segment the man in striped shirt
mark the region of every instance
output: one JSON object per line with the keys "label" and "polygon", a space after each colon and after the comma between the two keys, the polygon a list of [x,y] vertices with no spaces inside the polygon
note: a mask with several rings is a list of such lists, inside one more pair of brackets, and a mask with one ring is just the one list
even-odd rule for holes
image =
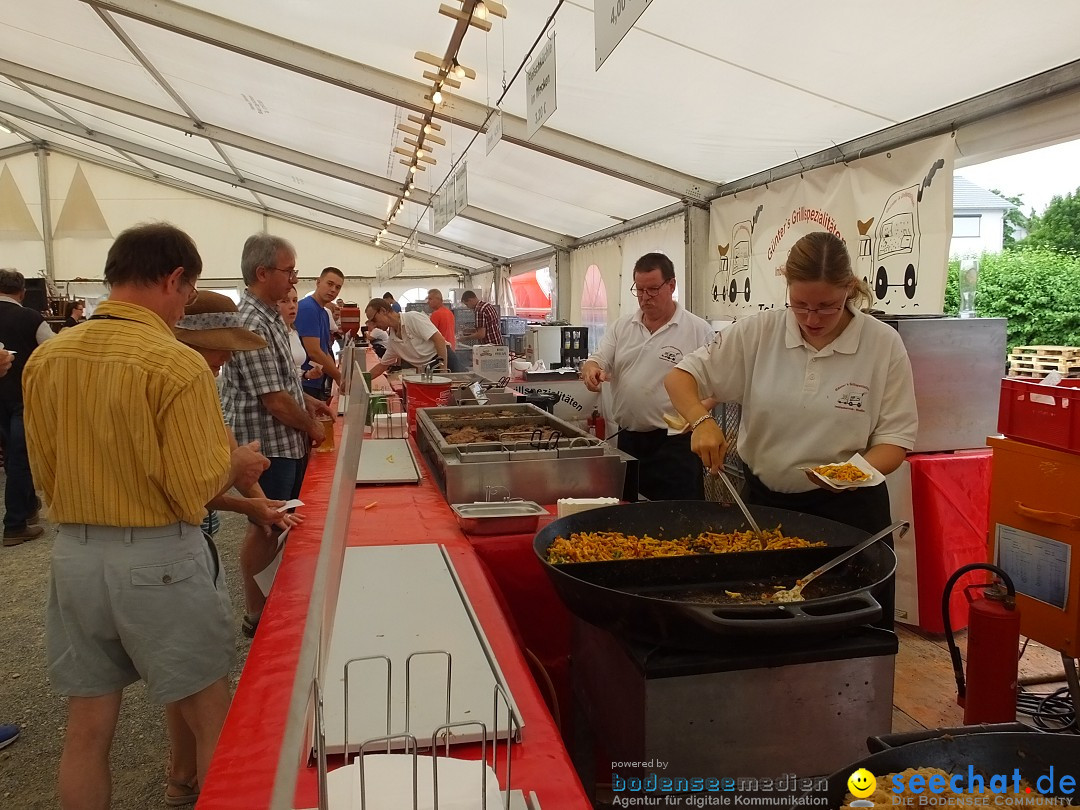
{"label": "man in striped shirt", "polygon": [[227,676],[234,654],[232,614],[223,575],[199,527],[208,501],[234,484],[249,487],[268,465],[255,442],[231,452],[212,374],[202,356],[177,341],[171,330],[195,295],[203,263],[191,238],[169,224],[140,225],[121,233],[110,249],[103,274],[111,294],[88,322],[41,345],[28,360],[23,373],[27,442],[32,469],[58,530],[52,554],[46,633],[49,678],[54,689],[69,698],[67,728],[58,776],[61,808],[110,806],[109,752],[125,686],[143,678],[151,701],[166,704],[171,735],[183,728],[196,742],[198,772],[185,780],[190,791],[204,777],[230,702]]}

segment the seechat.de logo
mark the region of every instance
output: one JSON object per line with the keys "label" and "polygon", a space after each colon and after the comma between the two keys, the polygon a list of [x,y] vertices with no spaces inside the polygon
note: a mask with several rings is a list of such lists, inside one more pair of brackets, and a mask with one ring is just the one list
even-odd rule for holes
{"label": "seechat.de logo", "polygon": [[865,768],[860,768],[850,775],[847,783],[850,792],[858,800],[851,803],[850,807],[872,807],[873,803],[865,800],[874,793],[877,787],[876,776]]}

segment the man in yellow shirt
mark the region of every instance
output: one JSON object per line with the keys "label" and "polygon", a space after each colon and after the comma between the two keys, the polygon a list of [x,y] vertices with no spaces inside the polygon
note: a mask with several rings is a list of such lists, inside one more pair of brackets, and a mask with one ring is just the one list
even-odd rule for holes
{"label": "man in yellow shirt", "polygon": [[55,690],[69,698],[67,729],[58,779],[63,810],[108,808],[111,788],[108,756],[125,686],[143,678],[151,699],[179,711],[196,739],[199,778],[204,776],[229,704],[227,677],[233,654],[232,612],[215,556],[198,528],[207,502],[230,486],[250,486],[268,464],[254,442],[231,452],[212,374],[202,357],[176,340],[171,330],[193,298],[203,263],[191,238],[171,225],[151,223],[125,230],[110,248],[103,273],[111,295],[88,322],[45,343],[28,360],[23,377],[27,441],[32,468],[58,530],[53,550],[46,629],[49,678]]}

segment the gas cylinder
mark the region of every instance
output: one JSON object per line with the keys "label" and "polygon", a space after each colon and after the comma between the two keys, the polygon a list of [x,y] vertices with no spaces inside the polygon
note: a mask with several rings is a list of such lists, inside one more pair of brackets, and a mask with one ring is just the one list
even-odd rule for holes
{"label": "gas cylinder", "polygon": [[[958,704],[964,706],[964,724],[1015,722],[1016,708],[1020,627],[1020,614],[1015,604],[1015,588],[1007,573],[996,566],[977,563],[962,567],[950,577],[943,595],[943,610],[946,633],[958,686]],[[955,644],[948,615],[952,587],[961,576],[970,570],[992,570],[1002,581],[986,584],[974,584],[963,588],[969,607],[966,683],[958,648]]]}
{"label": "gas cylinder", "polygon": [[606,436],[606,421],[603,416],[599,413],[598,407],[595,407],[586,422],[589,433],[603,440]]}

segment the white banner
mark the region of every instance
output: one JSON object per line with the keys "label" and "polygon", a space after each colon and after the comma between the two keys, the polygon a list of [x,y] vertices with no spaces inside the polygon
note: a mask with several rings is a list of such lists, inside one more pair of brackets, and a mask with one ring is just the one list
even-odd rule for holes
{"label": "white banner", "polygon": [[953,142],[945,135],[857,161],[825,167],[714,201],[710,209],[710,258],[705,281],[695,285],[692,311],[708,319],[729,319],[786,304],[786,285],[782,272],[789,248],[803,235],[820,229],[835,233],[846,241],[857,276],[866,280],[874,295],[873,309],[896,314],[940,314],[943,308],[952,212]]}
{"label": "white banner", "polygon": [[531,138],[554,112],[557,106],[556,93],[556,68],[554,32],[552,32],[537,58],[527,70],[526,94],[527,98],[527,140]]}
{"label": "white banner", "polygon": [[404,254],[400,252],[392,257],[387,263],[387,275],[391,278],[401,275],[404,270]]}
{"label": "white banner", "polygon": [[599,69],[606,59],[650,4],[653,0],[595,0],[594,8],[595,70]]}

